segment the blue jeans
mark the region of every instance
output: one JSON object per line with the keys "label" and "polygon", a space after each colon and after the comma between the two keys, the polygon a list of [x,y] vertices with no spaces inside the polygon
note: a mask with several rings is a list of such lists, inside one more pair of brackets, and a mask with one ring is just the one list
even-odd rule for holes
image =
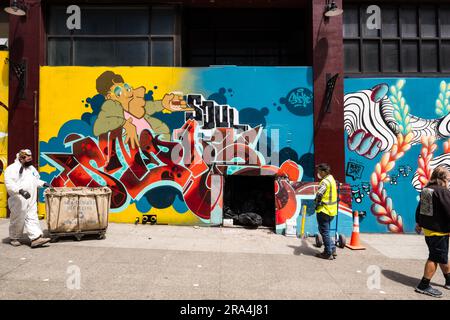
{"label": "blue jeans", "polygon": [[324,252],[330,256],[335,249],[335,243],[334,239],[331,238],[330,233],[330,227],[331,221],[335,218],[321,212],[316,213],[317,217],[319,232],[323,239],[325,249]]}

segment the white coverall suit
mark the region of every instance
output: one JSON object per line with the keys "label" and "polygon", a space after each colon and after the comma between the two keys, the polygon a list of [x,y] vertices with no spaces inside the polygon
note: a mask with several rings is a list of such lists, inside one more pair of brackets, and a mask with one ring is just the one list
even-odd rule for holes
{"label": "white coverall suit", "polygon": [[[21,238],[25,227],[28,237],[32,241],[43,235],[40,225],[37,213],[37,187],[43,187],[45,181],[41,180],[38,172],[34,166],[24,167],[22,173],[19,172],[22,166],[17,157],[15,162],[6,168],[4,178],[6,188],[9,196],[8,205],[11,213],[10,216],[10,221],[9,234],[11,240],[17,240]],[[26,191],[32,196],[28,199],[25,199],[19,192],[20,188]]]}

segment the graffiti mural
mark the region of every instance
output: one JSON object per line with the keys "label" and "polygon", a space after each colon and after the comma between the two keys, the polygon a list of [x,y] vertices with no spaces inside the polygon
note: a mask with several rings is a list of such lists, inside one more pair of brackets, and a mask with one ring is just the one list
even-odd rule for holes
{"label": "graffiti mural", "polygon": [[293,183],[313,181],[312,82],[311,69],[307,67],[277,68],[218,67],[201,68],[120,67],[114,68],[56,67],[41,67],[40,132],[40,176],[54,186],[98,186],[107,185],[113,190],[110,221],[138,223],[214,224],[217,214],[221,214],[223,179],[224,175],[275,175],[275,198],[277,232],[282,232],[287,220],[297,218],[302,204],[293,186]]}
{"label": "graffiti mural", "polygon": [[7,164],[8,136],[8,75],[9,67],[7,63],[8,53],[7,51],[0,51],[0,72],[1,76],[0,85],[0,218],[4,218],[7,214],[6,210],[7,206],[7,198],[6,189],[4,185],[4,175],[3,173],[6,168]]}
{"label": "graffiti mural", "polygon": [[350,185],[354,202],[354,210],[371,212],[360,225],[362,232],[413,232],[415,223],[415,209],[417,205],[418,193],[428,180],[433,169],[440,164],[450,167],[450,124],[449,104],[450,92],[450,79],[421,79],[417,78],[397,79],[345,79],[344,116],[345,137],[346,143],[347,181]]}

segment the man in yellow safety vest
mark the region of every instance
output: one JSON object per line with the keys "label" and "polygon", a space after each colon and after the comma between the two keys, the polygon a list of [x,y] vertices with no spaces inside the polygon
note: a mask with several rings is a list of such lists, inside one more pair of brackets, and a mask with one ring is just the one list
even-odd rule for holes
{"label": "man in yellow safety vest", "polygon": [[330,235],[330,226],[331,222],[337,214],[338,209],[337,208],[337,185],[335,180],[331,173],[330,165],[324,163],[317,165],[317,176],[320,182],[318,190],[315,199],[316,210],[315,208],[318,224],[319,232],[322,236],[325,250],[321,253],[316,254],[317,257],[329,260],[335,259],[337,257],[335,244]]}

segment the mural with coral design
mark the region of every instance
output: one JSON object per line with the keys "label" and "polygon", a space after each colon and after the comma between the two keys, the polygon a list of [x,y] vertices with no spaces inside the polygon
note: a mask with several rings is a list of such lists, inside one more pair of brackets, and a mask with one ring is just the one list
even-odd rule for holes
{"label": "mural with coral design", "polygon": [[[222,212],[223,177],[227,175],[270,175],[275,177],[276,231],[282,233],[288,219],[298,219],[302,201],[312,195],[299,192],[297,184],[313,181],[314,169],[312,72],[310,67],[269,68],[265,67],[229,67],[203,68],[127,67],[42,67],[40,78],[40,177],[55,186],[109,186],[113,191],[110,220],[117,222],[150,222],[166,224],[215,224]],[[39,211],[44,212],[42,202]]]}
{"label": "mural with coral design", "polygon": [[3,173],[7,166],[8,136],[8,83],[9,69],[6,58],[7,59],[9,55],[7,51],[0,51],[0,77],[1,75],[0,84],[0,218],[3,218],[7,216],[7,196],[6,189],[4,183],[4,175]]}
{"label": "mural with coral design", "polygon": [[404,79],[386,78],[378,79],[346,79],[344,83],[345,92],[344,101],[344,118],[346,149],[346,182],[351,185],[353,209],[361,212],[360,226],[361,232],[379,232],[410,233],[414,232],[416,207],[420,190],[427,182],[433,169],[440,164],[450,168],[450,78],[408,78]]}

